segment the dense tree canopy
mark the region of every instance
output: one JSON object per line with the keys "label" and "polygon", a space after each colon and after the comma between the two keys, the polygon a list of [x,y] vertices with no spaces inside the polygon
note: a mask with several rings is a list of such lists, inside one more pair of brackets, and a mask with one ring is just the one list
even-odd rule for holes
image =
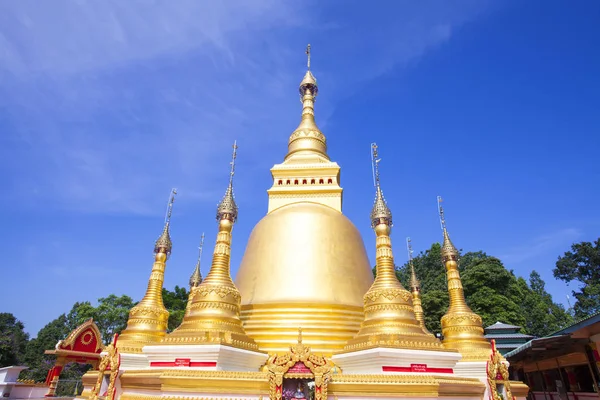
{"label": "dense tree canopy", "polygon": [[571,250],[564,253],[564,255],[559,257],[553,272],[555,278],[560,279],[568,283],[575,281],[581,285],[580,289],[572,292],[577,301],[574,306],[575,317],[579,319],[584,318],[592,314],[600,312],[600,238],[593,243],[589,242],[583,242],[572,245]]}
{"label": "dense tree canopy", "polygon": [[162,295],[164,304],[169,312],[168,331],[171,332],[181,324],[187,303],[189,293],[184,287],[175,286],[174,290],[170,291],[163,288]]}
{"label": "dense tree canopy", "polygon": [[24,330],[24,325],[13,314],[7,313],[0,313],[0,367],[2,367],[21,364],[24,360],[24,356],[27,343],[29,336]]}

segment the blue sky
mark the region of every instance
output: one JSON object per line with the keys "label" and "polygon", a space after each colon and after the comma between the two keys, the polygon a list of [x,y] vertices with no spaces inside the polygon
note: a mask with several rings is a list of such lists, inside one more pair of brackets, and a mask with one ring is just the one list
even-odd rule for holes
{"label": "blue sky", "polygon": [[213,2],[207,1],[56,1],[49,3],[22,0],[0,3],[0,165],[5,174],[0,211],[4,247],[2,311],[13,312],[33,335],[46,323],[69,309],[75,301],[94,300],[112,293],[141,298],[151,269],[153,242],[160,233],[170,188],[179,188],[172,221],[173,253],[167,265],[165,286],[186,285],[195,264],[200,234],[208,235],[203,267],[206,274],[216,234],[215,206],[226,188],[231,145],[236,138],[239,146],[235,191],[241,214],[233,235],[232,269],[235,274],[252,228],[266,212],[271,166],[284,158],[288,136],[296,127],[302,110],[296,90],[305,70],[304,46],[313,44],[312,67],[321,87],[316,107],[317,122],[328,139],[330,156],[341,165],[345,212],[361,230],[371,258],[375,249],[368,216],[374,198],[368,145],[375,140],[380,146],[382,186],[395,216],[394,247],[398,265],[406,261],[405,236],[411,236],[415,250],[422,251],[441,238],[434,199],[444,196],[448,225],[455,244],[466,251],[482,250],[499,258],[519,275],[527,276],[532,269],[539,270],[556,300],[563,302],[571,289],[551,277],[555,259],[577,241],[597,239],[600,225],[596,202],[600,194],[598,159],[600,116],[600,57],[598,50],[600,3],[592,0],[567,3],[560,1],[377,1],[368,3],[346,0],[287,2],[267,0]]}

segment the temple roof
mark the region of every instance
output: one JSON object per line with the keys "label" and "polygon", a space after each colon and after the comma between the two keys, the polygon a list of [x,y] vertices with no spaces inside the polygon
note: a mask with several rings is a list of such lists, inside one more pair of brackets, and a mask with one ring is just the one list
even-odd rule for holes
{"label": "temple roof", "polygon": [[495,330],[510,329],[514,329],[518,330],[522,328],[519,326],[518,326],[507,324],[500,322],[496,322],[496,323],[485,328],[485,330]]}
{"label": "temple roof", "polygon": [[525,334],[517,333],[509,333],[505,334],[499,333],[501,334],[486,334],[485,337],[489,339],[508,339],[512,338],[517,339],[531,339],[535,336]]}

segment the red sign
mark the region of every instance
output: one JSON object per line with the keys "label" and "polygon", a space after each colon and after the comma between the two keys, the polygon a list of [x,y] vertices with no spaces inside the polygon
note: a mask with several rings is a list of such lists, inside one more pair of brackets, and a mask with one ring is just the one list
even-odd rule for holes
{"label": "red sign", "polygon": [[191,359],[187,358],[176,358],[174,364],[174,366],[179,367],[189,367]]}
{"label": "red sign", "polygon": [[428,372],[428,369],[426,364],[411,364],[411,372]]}

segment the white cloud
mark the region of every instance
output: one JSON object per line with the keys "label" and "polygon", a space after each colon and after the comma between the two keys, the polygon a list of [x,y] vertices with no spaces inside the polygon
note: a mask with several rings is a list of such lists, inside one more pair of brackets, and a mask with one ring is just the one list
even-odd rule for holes
{"label": "white cloud", "polygon": [[547,234],[541,235],[525,245],[512,248],[504,254],[499,257],[503,261],[508,264],[516,264],[530,260],[541,255],[546,254],[550,251],[559,248],[565,248],[582,236],[582,230],[575,228],[566,228]]}
{"label": "white cloud", "polygon": [[189,0],[167,1],[111,1],[57,0],[52,2],[22,1],[0,2],[0,108],[6,111],[3,128],[9,134],[0,139],[4,154],[0,165],[13,167],[16,172],[7,180],[12,190],[22,193],[32,206],[51,205],[87,212],[157,212],[164,196],[156,195],[176,186],[190,198],[216,199],[220,194],[227,171],[230,144],[236,137],[240,141],[240,162],[265,163],[261,151],[274,142],[283,145],[296,122],[292,116],[300,110],[294,89],[302,75],[302,47],[308,41],[313,41],[315,70],[320,81],[326,83],[318,104],[318,117],[322,128],[335,103],[359,90],[360,84],[423,55],[427,50],[449,39],[456,27],[475,17],[486,6],[486,2],[464,1],[448,5],[443,2],[394,3],[394,12],[385,13],[376,7],[365,9],[363,2],[336,3],[227,0],[223,2]]}

